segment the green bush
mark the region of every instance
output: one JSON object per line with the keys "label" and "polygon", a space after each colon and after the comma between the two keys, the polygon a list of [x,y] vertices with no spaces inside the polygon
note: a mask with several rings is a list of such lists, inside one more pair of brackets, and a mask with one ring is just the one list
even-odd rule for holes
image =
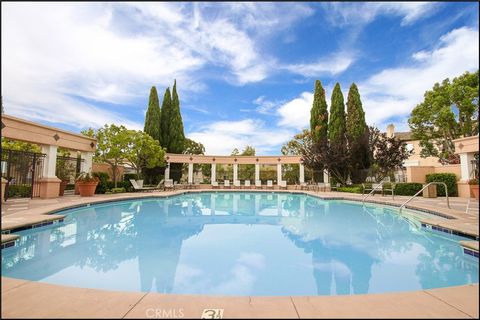
{"label": "green bush", "polygon": [[75,184],[67,184],[66,188],[64,189],[67,190],[74,190],[75,188]]}
{"label": "green bush", "polygon": [[112,193],[122,193],[126,192],[125,188],[121,187],[119,188],[113,188],[109,191]]}
{"label": "green bush", "polygon": [[341,192],[358,193],[362,193],[362,187],[360,186],[350,186],[348,187],[339,187],[338,186],[337,191]]}
{"label": "green bush", "polygon": [[[426,181],[427,183],[432,182],[444,182],[447,186],[449,196],[456,196],[458,195],[457,188],[457,179],[455,174],[451,173],[436,173],[434,174],[427,174],[426,177]],[[445,189],[443,185],[437,185],[437,195],[440,196],[445,196]]]}
{"label": "green bush", "polygon": [[103,194],[109,189],[111,189],[108,186],[109,181],[109,176],[107,173],[103,172],[93,172],[92,175],[99,178],[99,182],[95,191],[96,194]]}
{"label": "green bush", "polygon": [[8,198],[17,197],[26,197],[31,196],[31,185],[23,184],[18,185],[14,184],[10,184],[9,186],[8,184]]}
{"label": "green bush", "polygon": [[137,174],[131,173],[127,174],[124,174],[123,179],[123,181],[125,181],[129,182],[130,178],[131,179],[137,180],[138,179]]}
{"label": "green bush", "polygon": [[[399,195],[412,196],[417,192],[421,190],[423,186],[421,183],[398,183],[395,185],[395,189],[394,191],[395,195]],[[388,188],[387,189],[391,187],[391,185],[384,184],[384,188]]]}

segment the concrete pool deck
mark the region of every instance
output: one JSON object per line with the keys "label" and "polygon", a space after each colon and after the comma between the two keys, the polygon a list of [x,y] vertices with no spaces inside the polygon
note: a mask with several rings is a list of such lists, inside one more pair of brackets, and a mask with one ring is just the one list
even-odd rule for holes
{"label": "concrete pool deck", "polygon": [[[453,287],[407,292],[342,296],[282,297],[267,297],[249,296],[241,297],[180,295],[136,292],[123,292],[70,287],[2,277],[2,318],[158,318],[173,317],[200,318],[204,309],[224,309],[223,318],[479,318],[479,285],[475,284]],[[16,228],[45,222],[53,217],[46,214],[71,207],[81,206],[91,203],[107,202],[125,199],[170,196],[186,192],[213,191],[211,190],[179,190],[166,192],[131,193],[108,195],[98,195],[88,198],[69,196],[50,200],[32,199],[10,200],[2,206],[2,233]],[[469,204],[470,210],[466,213],[467,199],[451,198],[451,209],[446,208],[445,198],[428,199],[418,198],[409,203],[409,207],[424,210],[433,211],[449,217],[450,219],[432,216],[427,221],[479,238],[478,201]],[[363,195],[334,192],[319,192],[288,190],[285,192],[299,192],[323,198],[361,201]],[[378,195],[367,200],[377,203],[388,204],[398,206],[409,198],[398,196],[394,199]],[[9,235],[2,235],[2,243],[14,240],[14,232]],[[478,241],[468,241],[467,246],[478,249]],[[263,191],[271,192],[273,190],[251,190],[252,192]],[[243,190],[224,190],[234,192]],[[59,215],[52,220],[63,217]]]}

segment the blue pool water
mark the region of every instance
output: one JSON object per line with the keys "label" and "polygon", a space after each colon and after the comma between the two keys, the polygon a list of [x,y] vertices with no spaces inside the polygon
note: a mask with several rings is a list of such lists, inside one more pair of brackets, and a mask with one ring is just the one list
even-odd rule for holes
{"label": "blue pool water", "polygon": [[166,198],[155,198],[96,205],[64,211],[67,216],[63,223],[20,232],[21,237],[16,246],[2,250],[2,275],[11,277],[71,286],[115,290],[187,294],[236,295],[343,295],[415,290],[478,283],[478,259],[464,254],[457,242],[463,238],[435,231],[422,230],[398,214],[397,208],[334,200],[324,200],[300,194],[262,193],[205,192]]}

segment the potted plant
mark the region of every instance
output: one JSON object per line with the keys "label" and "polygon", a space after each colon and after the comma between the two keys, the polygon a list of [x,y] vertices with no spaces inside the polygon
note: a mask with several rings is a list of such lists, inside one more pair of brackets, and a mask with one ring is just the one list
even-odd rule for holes
{"label": "potted plant", "polygon": [[469,182],[471,193],[478,201],[479,197],[479,181],[476,177],[476,179],[473,179],[469,180]]}
{"label": "potted plant", "polygon": [[98,177],[95,177],[89,173],[83,172],[81,172],[78,176],[76,180],[76,184],[78,185],[78,189],[81,197],[93,196],[94,194],[99,181]]}

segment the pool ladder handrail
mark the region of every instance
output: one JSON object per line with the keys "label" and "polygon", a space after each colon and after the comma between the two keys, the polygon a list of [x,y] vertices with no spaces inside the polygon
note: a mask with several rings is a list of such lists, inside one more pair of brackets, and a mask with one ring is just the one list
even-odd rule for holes
{"label": "pool ladder handrail", "polygon": [[370,191],[370,193],[363,197],[362,202],[362,204],[364,204],[366,199],[380,187],[383,187],[384,180],[383,180],[376,186]]}
{"label": "pool ladder handrail", "polygon": [[447,203],[447,206],[450,210],[450,208],[447,185],[443,182],[431,182],[426,185],[420,190],[411,197],[401,205],[399,211],[402,212],[402,210],[405,206],[407,204],[412,200],[425,189],[431,185],[434,184],[440,184],[444,186],[445,187],[445,191]]}

